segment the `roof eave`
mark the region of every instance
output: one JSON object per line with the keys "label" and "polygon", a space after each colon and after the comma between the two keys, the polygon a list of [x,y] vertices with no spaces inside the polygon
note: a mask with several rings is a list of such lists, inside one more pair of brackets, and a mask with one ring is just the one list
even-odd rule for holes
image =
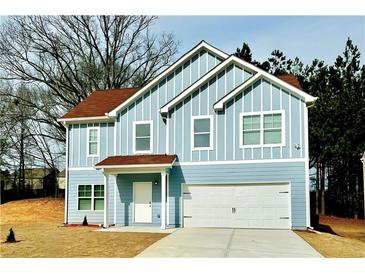
{"label": "roof eave", "polygon": [[83,123],[102,122],[107,122],[114,121],[114,117],[110,117],[110,116],[105,115],[103,116],[85,117],[64,118],[61,118],[57,119],[57,121],[66,125],[67,124],[74,124]]}

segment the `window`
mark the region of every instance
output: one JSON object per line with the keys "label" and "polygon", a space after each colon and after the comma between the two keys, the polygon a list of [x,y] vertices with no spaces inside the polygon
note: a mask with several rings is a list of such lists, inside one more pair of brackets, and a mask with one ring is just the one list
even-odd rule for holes
{"label": "window", "polygon": [[78,188],[78,210],[103,210],[104,208],[104,185],[79,185]]}
{"label": "window", "polygon": [[249,116],[244,116],[243,119],[243,145],[255,145],[260,144],[260,127],[261,129],[260,122],[260,115],[253,115]]}
{"label": "window", "polygon": [[200,116],[196,117],[192,117],[192,136],[193,150],[212,149],[212,117],[210,116]]}
{"label": "window", "polygon": [[99,133],[99,129],[97,128],[88,128],[88,156],[97,156],[98,154],[98,145]]}
{"label": "window", "polygon": [[246,114],[242,114],[241,118],[241,147],[260,146],[267,146],[284,145],[284,133],[283,111],[276,111],[274,112],[269,112]]}
{"label": "window", "polygon": [[281,114],[265,114],[264,117],[264,144],[280,144],[282,140],[281,135]]}
{"label": "window", "polygon": [[135,122],[134,125],[134,152],[137,153],[151,153],[152,151],[152,121],[144,121],[140,122]]}

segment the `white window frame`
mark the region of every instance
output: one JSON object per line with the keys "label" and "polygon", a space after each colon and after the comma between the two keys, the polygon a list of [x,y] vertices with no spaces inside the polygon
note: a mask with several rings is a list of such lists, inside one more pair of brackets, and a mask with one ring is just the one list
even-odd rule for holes
{"label": "white window frame", "polygon": [[[191,121],[191,143],[192,151],[213,150],[213,135],[214,131],[213,126],[213,115],[200,115],[196,116],[192,116]],[[201,119],[209,119],[210,125],[210,130],[209,134],[210,142],[210,146],[208,147],[195,147],[194,144],[194,134],[195,136],[194,130],[194,126],[195,120],[199,120]]]}
{"label": "white window frame", "polygon": [[[94,202],[95,198],[102,198],[100,197],[95,197],[94,194],[94,186],[97,185],[103,185],[104,187],[104,184],[102,183],[90,184],[91,183],[87,184],[77,184],[77,190],[76,188],[77,194],[77,203],[76,201],[77,207],[77,211],[86,212],[92,212],[96,211],[97,212],[101,212],[105,210],[95,210],[94,207]],[[79,198],[91,198],[91,209],[87,210],[83,210],[79,209]],[[91,196],[89,197],[79,197],[79,186],[87,186],[90,185],[91,187]],[[103,199],[105,199],[105,186],[104,188],[104,195]]]}
{"label": "white window frame", "polygon": [[[278,110],[274,111],[270,111],[248,112],[241,112],[240,115],[240,121],[239,132],[240,148],[244,149],[245,148],[253,148],[270,147],[268,148],[275,147],[284,147],[285,145],[286,134],[285,121],[285,111],[283,110]],[[266,114],[281,114],[281,143],[273,144],[264,144],[264,115],[268,115]],[[244,145],[243,142],[243,117],[248,116],[252,116],[254,115],[259,115],[260,117],[260,144],[250,145]]]}
{"label": "white window frame", "polygon": [[[153,153],[153,120],[146,120],[142,121],[134,121],[133,124],[133,153],[136,154],[148,154]],[[150,128],[150,149],[148,150],[136,150],[136,126],[142,124],[149,124]]]}
{"label": "white window frame", "polygon": [[[87,157],[97,157],[99,156],[100,146],[100,132],[99,127],[88,127],[87,130]],[[90,131],[93,130],[97,130],[97,153],[95,154],[90,154],[90,145],[89,147],[90,141],[89,137],[90,135]]]}

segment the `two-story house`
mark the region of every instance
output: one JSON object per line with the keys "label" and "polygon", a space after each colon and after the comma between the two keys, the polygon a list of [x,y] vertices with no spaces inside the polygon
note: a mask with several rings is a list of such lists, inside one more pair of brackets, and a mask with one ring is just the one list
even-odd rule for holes
{"label": "two-story house", "polygon": [[295,78],[289,75],[276,77],[232,55],[227,54],[203,41],[143,87],[96,91],[61,118],[67,129],[67,148],[65,206],[65,223],[80,223],[86,214],[89,223],[103,223],[104,227],[112,225],[142,225],[166,227],[218,227],[296,229],[310,226],[309,201],[308,127],[308,109],[316,98],[304,92]]}

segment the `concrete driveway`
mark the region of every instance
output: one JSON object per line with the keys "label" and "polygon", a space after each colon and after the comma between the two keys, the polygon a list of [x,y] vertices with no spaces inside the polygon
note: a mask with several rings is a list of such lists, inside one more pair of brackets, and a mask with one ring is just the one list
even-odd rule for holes
{"label": "concrete driveway", "polygon": [[248,229],[226,229],[204,228],[182,228],[155,243],[140,253],[137,257],[155,257],[192,258],[213,258],[234,257],[232,258],[243,257],[249,258],[256,257],[280,257],[284,258],[291,257],[322,257],[319,253],[312,248],[309,244],[291,230],[270,230]]}

